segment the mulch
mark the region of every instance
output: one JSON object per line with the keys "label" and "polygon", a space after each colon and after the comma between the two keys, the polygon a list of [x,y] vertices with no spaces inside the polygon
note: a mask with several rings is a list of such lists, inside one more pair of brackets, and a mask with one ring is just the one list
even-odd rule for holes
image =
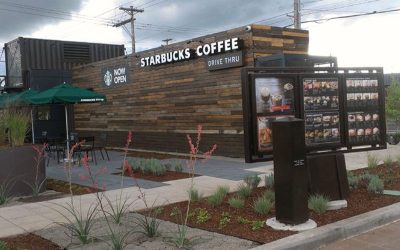
{"label": "mulch", "polygon": [[33,249],[42,250],[57,250],[64,249],[50,241],[39,236],[34,234],[26,234],[24,235],[20,235],[12,237],[4,238],[0,239],[0,241],[3,241],[7,243],[9,250]]}
{"label": "mulch", "polygon": [[[133,177],[139,179],[143,179],[158,182],[163,182],[175,180],[190,178],[192,176],[188,173],[184,172],[179,172],[167,170],[165,174],[160,176],[157,176],[150,173],[144,173],[141,171],[133,171],[132,175],[126,172],[125,171],[124,176],[129,177]],[[121,175],[121,173],[114,173],[114,175]],[[201,175],[195,175],[195,177],[199,176]]]}
{"label": "mulch", "polygon": [[[46,188],[49,190],[53,190],[59,192],[67,194],[70,194],[70,186],[69,182],[59,180],[51,179],[47,179],[47,184]],[[72,189],[72,193],[75,195],[80,195],[92,193],[101,192],[102,190],[91,187],[89,187],[72,183],[71,187]]]}

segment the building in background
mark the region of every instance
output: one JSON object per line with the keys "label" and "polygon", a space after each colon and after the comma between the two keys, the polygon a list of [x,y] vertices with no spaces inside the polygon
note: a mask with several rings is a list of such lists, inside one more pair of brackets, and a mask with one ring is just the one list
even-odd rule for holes
{"label": "building in background", "polygon": [[[117,57],[124,56],[125,52],[124,45],[119,45],[79,42],[51,40],[38,39],[20,37],[4,45],[6,69],[4,91],[9,92],[18,92],[30,88],[36,90],[42,91],[65,82],[71,84],[72,68],[76,66]],[[35,135],[46,134],[51,137],[57,137],[62,136],[59,131],[65,131],[65,120],[63,107],[55,105],[52,106],[35,108]]]}

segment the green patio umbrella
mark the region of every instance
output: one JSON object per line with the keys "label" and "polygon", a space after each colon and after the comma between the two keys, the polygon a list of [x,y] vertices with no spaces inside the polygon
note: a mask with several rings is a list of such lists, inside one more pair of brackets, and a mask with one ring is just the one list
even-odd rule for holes
{"label": "green patio umbrella", "polygon": [[81,88],[73,86],[69,84],[64,83],[37,94],[29,98],[29,102],[32,104],[42,105],[45,104],[64,104],[65,112],[66,126],[67,144],[67,148],[69,151],[69,142],[68,119],[67,104],[86,103],[103,102],[107,100],[104,95],[96,92]]}
{"label": "green patio umbrella", "polygon": [[11,101],[12,99],[16,94],[14,93],[4,93],[6,94],[1,94],[0,97],[0,107],[3,108],[7,106]]}
{"label": "green patio umbrella", "polygon": [[16,94],[12,95],[9,99],[8,101],[12,103],[19,103],[30,104],[30,98],[34,96],[40,92],[34,90],[28,89]]}

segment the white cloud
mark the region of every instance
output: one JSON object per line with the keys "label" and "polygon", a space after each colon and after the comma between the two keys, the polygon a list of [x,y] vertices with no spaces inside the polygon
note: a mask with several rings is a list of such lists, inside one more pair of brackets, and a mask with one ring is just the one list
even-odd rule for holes
{"label": "white cloud", "polygon": [[302,27],[310,30],[310,54],[338,56],[338,66],[345,67],[353,67],[360,66],[364,67],[371,66],[383,66],[385,73],[396,72],[400,72],[400,63],[398,62],[400,57],[400,51],[399,47],[400,41],[400,35],[396,30],[395,24],[400,23],[400,14],[380,14],[345,20],[334,20],[320,24],[311,24],[305,25]]}
{"label": "white cloud", "polygon": [[[50,24],[32,33],[32,37],[36,37],[45,39],[68,40],[91,42],[104,43],[121,44],[125,43],[126,38],[122,29],[104,25],[99,25],[99,22],[104,23],[106,20],[95,19],[91,20],[82,20],[82,18],[72,18],[72,20],[63,22],[58,24]],[[117,6],[117,0],[109,1],[103,1],[89,0],[77,14],[81,16],[95,17],[101,13],[111,10]],[[111,15],[114,11],[110,11]]]}

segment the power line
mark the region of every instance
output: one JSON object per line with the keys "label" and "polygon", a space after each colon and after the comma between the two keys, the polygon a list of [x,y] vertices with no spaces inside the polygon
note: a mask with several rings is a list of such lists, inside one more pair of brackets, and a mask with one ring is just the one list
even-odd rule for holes
{"label": "power line", "polygon": [[143,9],[133,8],[133,6],[130,6],[130,8],[127,8],[121,7],[118,9],[122,10],[130,15],[130,19],[125,20],[114,25],[114,27],[118,27],[128,23],[130,22],[131,24],[131,30],[132,48],[132,54],[136,53],[135,52],[135,35],[134,22],[135,20],[134,15],[138,13],[143,13],[144,10]]}
{"label": "power line", "polygon": [[[80,20],[75,20],[68,18],[59,16],[55,16],[53,15],[36,13],[32,12],[24,11],[13,9],[0,8],[0,11],[14,12],[22,14],[26,14],[29,15],[46,17],[51,18],[63,20],[72,21],[82,21]],[[112,25],[110,23],[102,22],[91,21],[87,20],[86,22],[90,22],[95,24],[108,26]]]}
{"label": "power line", "polygon": [[381,11],[375,11],[366,13],[350,15],[333,17],[329,18],[325,18],[312,20],[303,21],[302,23],[310,23],[312,22],[317,23],[323,21],[328,21],[332,20],[350,18],[364,16],[379,14],[382,14],[387,13],[400,11],[400,8],[396,9]]}
{"label": "power line", "polygon": [[33,14],[34,13],[39,12],[40,14],[44,14],[42,13],[53,15],[50,17],[54,17],[54,15],[66,17],[73,17],[81,19],[84,19],[92,21],[97,21],[108,22],[112,20],[108,18],[101,18],[88,16],[71,12],[64,11],[47,8],[39,7],[34,6],[25,4],[19,4],[7,1],[0,1],[0,5],[3,5],[17,9],[15,11],[19,9],[23,10],[28,11]]}

